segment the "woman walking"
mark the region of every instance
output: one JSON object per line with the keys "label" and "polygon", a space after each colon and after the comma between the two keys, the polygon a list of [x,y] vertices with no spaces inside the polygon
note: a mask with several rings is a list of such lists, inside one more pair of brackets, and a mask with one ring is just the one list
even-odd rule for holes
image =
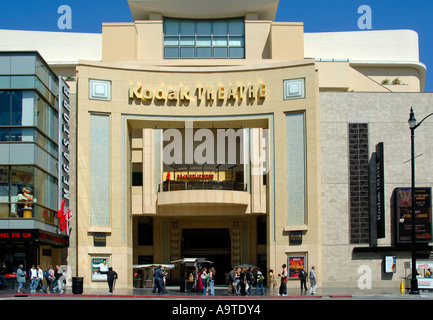
{"label": "woman walking", "polygon": [[22,289],[24,283],[26,283],[26,273],[22,264],[20,264],[18,269],[17,271],[17,275],[16,277],[18,285],[18,289],[17,293],[22,293],[21,289]]}

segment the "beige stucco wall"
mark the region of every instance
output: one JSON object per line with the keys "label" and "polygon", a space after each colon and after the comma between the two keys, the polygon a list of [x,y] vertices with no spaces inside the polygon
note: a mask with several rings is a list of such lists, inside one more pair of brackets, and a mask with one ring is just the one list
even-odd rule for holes
{"label": "beige stucco wall", "polygon": [[[368,123],[369,137],[369,154],[375,151],[375,146],[380,142],[384,142],[385,215],[386,238],[377,240],[379,247],[391,247],[391,195],[395,187],[411,187],[410,148],[410,132],[408,123],[410,108],[414,108],[415,116],[418,121],[430,113],[433,100],[433,94],[395,93],[359,93],[321,92],[320,97],[321,116],[320,120],[321,134],[322,228],[323,244],[322,251],[323,257],[322,285],[328,287],[340,287],[344,286],[357,288],[359,279],[366,274],[361,267],[367,267],[371,272],[371,284],[373,288],[384,287],[392,287],[398,290],[403,277],[405,276],[404,263],[410,261],[410,251],[396,251],[392,249],[360,254],[353,254],[354,247],[368,247],[368,244],[358,245],[350,244],[349,216],[348,129],[348,122]],[[416,158],[416,186],[433,187],[433,152],[429,146],[433,130],[433,119],[428,119],[416,131],[415,155],[422,155]],[[397,255],[397,273],[384,275],[382,261],[385,255]]]}

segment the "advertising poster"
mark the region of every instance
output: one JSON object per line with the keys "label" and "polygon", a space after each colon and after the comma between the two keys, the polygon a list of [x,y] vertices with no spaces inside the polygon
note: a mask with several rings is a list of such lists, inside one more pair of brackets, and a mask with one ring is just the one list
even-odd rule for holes
{"label": "advertising poster", "polygon": [[[431,208],[431,188],[415,188],[415,236],[417,242],[430,242],[432,237]],[[396,194],[397,226],[397,238],[399,243],[404,243],[411,242],[412,222],[412,199],[411,188],[396,188]]]}
{"label": "advertising poster", "polygon": [[305,257],[303,256],[291,256],[293,257],[288,257],[288,273],[289,279],[298,279],[298,276],[301,270],[305,268]]}
{"label": "advertising poster", "polygon": [[105,274],[101,274],[101,271],[108,271],[108,269],[109,263],[108,265],[109,260],[106,256],[105,258],[92,258],[91,261],[91,276],[92,281],[106,281],[107,279],[107,275]]}

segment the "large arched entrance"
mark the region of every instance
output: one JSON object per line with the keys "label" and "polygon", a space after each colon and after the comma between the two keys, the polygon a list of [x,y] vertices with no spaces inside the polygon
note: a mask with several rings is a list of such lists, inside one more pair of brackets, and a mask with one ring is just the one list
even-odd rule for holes
{"label": "large arched entrance", "polygon": [[182,229],[182,257],[206,258],[206,260],[213,262],[212,266],[216,269],[215,284],[225,284],[225,273],[229,272],[231,268],[231,242],[229,228],[191,228],[191,229]]}

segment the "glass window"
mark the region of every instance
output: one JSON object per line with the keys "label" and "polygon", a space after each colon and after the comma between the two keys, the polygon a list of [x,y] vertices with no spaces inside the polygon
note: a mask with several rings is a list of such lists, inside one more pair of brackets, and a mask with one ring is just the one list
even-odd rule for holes
{"label": "glass window", "polygon": [[210,36],[197,36],[196,45],[198,47],[210,47],[212,42],[212,41]]}
{"label": "glass window", "polygon": [[193,47],[182,47],[180,48],[181,52],[181,58],[194,58],[195,56],[195,48]]}
{"label": "glass window", "polygon": [[211,58],[212,56],[212,48],[208,47],[198,47],[197,50],[197,57],[200,58]]}
{"label": "glass window", "polygon": [[164,22],[164,35],[179,35],[179,20],[177,19],[165,19]]}
{"label": "glass window", "polygon": [[0,125],[9,125],[10,117],[11,94],[10,91],[0,91]]}
{"label": "glass window", "polygon": [[177,47],[167,47],[165,48],[164,49],[164,57],[167,58],[179,58],[179,48]]}
{"label": "glass window", "polygon": [[227,35],[228,33],[228,27],[227,20],[223,19],[221,20],[215,20],[213,24],[213,34],[216,35]]}
{"label": "glass window", "polygon": [[196,24],[197,31],[197,35],[211,35],[212,33],[212,25],[211,21],[204,20],[202,21],[198,20]]}
{"label": "glass window", "polygon": [[214,36],[213,39],[213,44],[214,48],[216,46],[220,47],[221,46],[225,46],[225,48],[228,44],[228,42],[227,37],[218,37]]}
{"label": "glass window", "polygon": [[195,35],[195,24],[194,20],[180,20],[180,35]]}
{"label": "glass window", "polygon": [[22,125],[22,92],[20,91],[12,91],[12,118],[10,124],[13,125]]}
{"label": "glass window", "polygon": [[0,166],[0,202],[9,202],[10,174],[9,166]]}
{"label": "glass window", "polygon": [[244,32],[244,18],[205,20],[179,19],[167,18],[164,21],[164,58],[175,58],[173,59],[186,58],[190,59],[199,58],[245,58],[244,49],[245,45]]}
{"label": "glass window", "polygon": [[227,58],[228,56],[228,52],[227,48],[216,48],[212,49],[214,50],[213,52],[214,58]]}
{"label": "glass window", "polygon": [[180,39],[180,46],[194,46],[195,44],[195,38],[194,36],[190,36],[186,37],[185,36],[181,36]]}
{"label": "glass window", "polygon": [[177,36],[173,37],[171,36],[169,37],[165,37],[164,40],[164,45],[167,46],[179,46],[179,37]]}
{"label": "glass window", "polygon": [[231,35],[237,35],[244,36],[244,23],[243,19],[230,19],[228,22],[228,33]]}

